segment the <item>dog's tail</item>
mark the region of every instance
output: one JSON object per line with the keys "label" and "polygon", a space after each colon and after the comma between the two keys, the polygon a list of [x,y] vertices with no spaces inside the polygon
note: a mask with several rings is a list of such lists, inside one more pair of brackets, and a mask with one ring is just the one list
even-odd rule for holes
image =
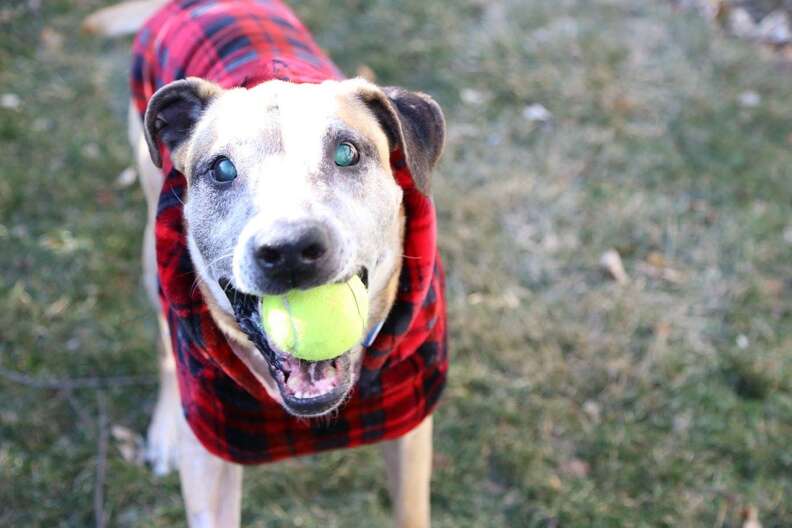
{"label": "dog's tail", "polygon": [[82,29],[89,33],[110,37],[116,37],[135,33],[151,15],[155,13],[162,5],[166,4],[169,0],[130,0],[98,10],[85,18],[82,24]]}

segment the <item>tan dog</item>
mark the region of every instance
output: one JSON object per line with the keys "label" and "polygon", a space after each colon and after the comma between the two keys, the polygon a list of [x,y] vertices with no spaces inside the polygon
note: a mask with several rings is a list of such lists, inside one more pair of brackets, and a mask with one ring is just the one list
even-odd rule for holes
{"label": "tan dog", "polygon": [[[160,146],[167,146],[173,166],[185,176],[188,185],[184,211],[190,253],[200,289],[213,317],[237,355],[276,402],[295,416],[322,416],[341,406],[358,380],[364,348],[360,345],[319,368],[294,363],[285,377],[257,350],[239,324],[236,297],[254,297],[345,280],[357,273],[364,279],[370,296],[369,331],[387,316],[393,305],[402,261],[405,214],[402,190],[394,179],[389,158],[394,145],[403,150],[417,184],[427,191],[430,172],[443,150],[444,124],[440,108],[427,96],[399,90],[386,91],[361,79],[308,84],[268,81],[251,88],[224,89],[210,81],[193,78],[165,85],[150,99],[143,123],[134,107],[130,109],[129,132],[149,211],[143,250],[145,284],[155,307],[159,308],[154,229],[162,180]],[[157,474],[178,468],[191,527],[231,527],[239,525],[242,467],[211,455],[198,440],[182,414],[169,327],[161,315],[161,386],[149,433],[147,454]],[[398,527],[428,527],[432,416],[401,438],[382,443]],[[136,29],[163,1],[128,2],[98,12],[85,21],[88,28],[102,34],[119,34]],[[339,151],[354,163],[339,165]]]}

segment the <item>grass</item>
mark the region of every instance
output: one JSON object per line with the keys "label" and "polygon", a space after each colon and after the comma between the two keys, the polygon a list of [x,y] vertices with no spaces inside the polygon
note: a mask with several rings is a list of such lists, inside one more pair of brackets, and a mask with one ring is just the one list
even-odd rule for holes
{"label": "grass", "polygon": [[[384,84],[400,84],[430,92],[444,105],[449,123],[448,146],[434,185],[447,270],[453,367],[449,386],[436,417],[436,458],[432,494],[435,527],[524,526],[740,526],[742,509],[754,505],[765,528],[792,526],[792,250],[792,84],[788,70],[749,44],[727,38],[699,18],[660,2],[613,0],[423,2],[416,0],[306,0],[296,10],[347,73],[367,64]],[[139,285],[139,245],[144,216],[142,193],[116,184],[116,175],[130,163],[124,125],[127,41],[109,42],[78,35],[78,24],[101,0],[13,1],[0,6],[0,94],[17,94],[18,108],[0,108],[0,366],[37,378],[134,375],[155,379],[154,321]],[[0,526],[85,526],[93,523],[101,400],[107,422],[143,433],[154,402],[155,386],[148,384],[75,389],[36,389],[0,378]],[[382,464],[374,447],[295,460],[246,472],[243,520],[249,526],[387,526],[389,515]],[[176,476],[156,480],[147,469],[127,462],[111,438],[101,503],[111,526],[173,526],[185,523]],[[619,285],[599,269],[599,256],[612,247],[621,253],[630,281]],[[528,120],[523,109],[539,103],[553,114],[548,123]],[[739,103],[747,90],[760,95],[755,107]]]}

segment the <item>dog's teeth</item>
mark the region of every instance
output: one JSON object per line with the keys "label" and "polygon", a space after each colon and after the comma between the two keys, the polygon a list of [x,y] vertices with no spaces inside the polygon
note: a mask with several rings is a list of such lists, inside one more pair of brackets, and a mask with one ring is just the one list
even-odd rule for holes
{"label": "dog's teeth", "polygon": [[296,393],[298,389],[300,384],[297,376],[295,375],[291,375],[288,380],[287,383],[287,387]]}

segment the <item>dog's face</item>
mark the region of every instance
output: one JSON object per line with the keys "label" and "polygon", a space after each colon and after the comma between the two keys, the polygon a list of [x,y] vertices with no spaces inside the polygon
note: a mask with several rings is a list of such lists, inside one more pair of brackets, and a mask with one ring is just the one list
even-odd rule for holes
{"label": "dog's face", "polygon": [[394,180],[390,165],[390,150],[400,147],[421,191],[428,192],[429,173],[440,155],[444,137],[444,121],[439,107],[427,96],[396,89],[383,89],[359,79],[300,85],[274,80],[250,89],[224,90],[206,81],[192,78],[162,87],[151,99],[145,118],[145,130],[154,163],[160,165],[159,143],[167,145],[175,168],[184,174],[188,183],[184,211],[189,249],[202,289],[218,323],[232,340],[232,346],[272,395],[292,414],[315,417],[335,409],[350,392],[358,373],[363,350],[360,344],[334,360],[307,362],[290,357],[268,341],[258,321],[258,298],[345,280],[357,274],[367,287],[370,304],[367,334],[386,317],[394,298],[401,260],[404,220],[401,189]]}

